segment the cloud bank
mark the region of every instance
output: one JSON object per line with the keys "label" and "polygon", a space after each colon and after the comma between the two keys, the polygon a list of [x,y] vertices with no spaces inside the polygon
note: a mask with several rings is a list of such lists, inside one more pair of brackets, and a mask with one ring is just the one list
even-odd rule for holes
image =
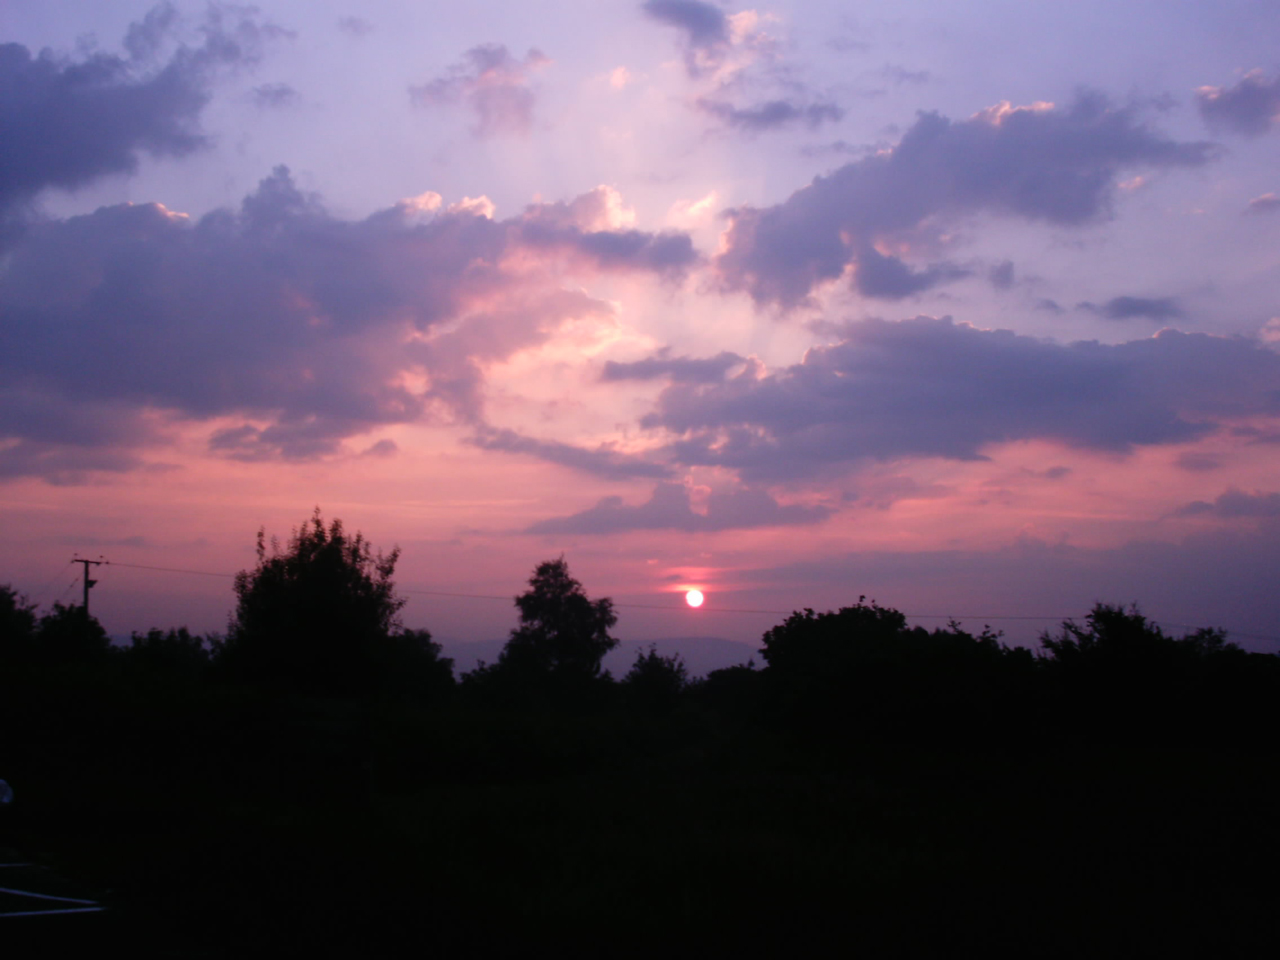
{"label": "cloud bank", "polygon": [[[567,204],[532,205],[516,218],[494,220],[487,201],[468,201],[446,208],[434,193],[409,200],[357,222],[332,217],[317,198],[300,192],[285,168],[279,168],[236,211],[218,210],[194,222],[157,204],[107,206],[90,215],[33,225],[0,268],[0,474],[38,473],[66,478],[74,460],[88,469],[129,469],[146,443],[159,442],[167,420],[241,419],[212,438],[213,451],[242,459],[307,458],[336,452],[344,439],[384,425],[438,417],[482,425],[484,368],[519,349],[542,343],[570,319],[613,317],[613,307],[562,283],[562,273],[586,278],[600,271],[640,271],[668,278],[695,260],[687,236],[612,227],[595,215],[612,202],[596,190]],[[664,476],[635,468],[631,475]]]}
{"label": "cloud bank", "polygon": [[565,517],[549,519],[532,525],[526,532],[533,534],[567,534],[600,535],[639,530],[674,530],[690,533],[779,526],[814,524],[826,519],[833,511],[825,506],[781,505],[764,490],[750,488],[710,493],[705,514],[693,511],[688,489],[679,483],[658,484],[649,500],[637,506],[628,506],[617,496],[603,498],[593,508]]}
{"label": "cloud bank", "polygon": [[202,27],[203,42],[198,46],[179,45],[166,63],[155,62],[160,50],[176,32],[178,17],[172,6],[163,3],[130,27],[124,42],[128,57],[98,51],[73,59],[45,50],[36,55],[19,43],[0,43],[0,130],[4,130],[0,174],[0,216],[11,214],[46,188],[76,189],[104,175],[134,172],[141,155],[180,157],[206,145],[197,120],[210,98],[210,85],[219,69],[257,62],[265,42],[288,33],[260,19],[249,8],[210,7]]}
{"label": "cloud bank", "polygon": [[1197,104],[1202,117],[1213,128],[1253,138],[1267,133],[1280,122],[1280,77],[1268,80],[1262,70],[1252,70],[1236,84],[1230,87],[1204,86],[1197,91]]}
{"label": "cloud bank", "polygon": [[1280,356],[1256,341],[1163,331],[1155,337],[1116,345],[1084,342],[1062,345],[1000,330],[981,330],[943,318],[919,317],[899,322],[869,320],[847,325],[840,343],[810,350],[803,362],[763,377],[746,374],[718,383],[674,383],[666,389],[643,425],[675,434],[668,451],[679,463],[734,468],[749,481],[814,478],[861,461],[907,457],[980,458],[984,445],[1027,439],[1049,439],[1084,448],[1124,452],[1140,445],[1184,442],[1209,433],[1231,418],[1280,415]]}
{"label": "cloud bank", "polygon": [[879,241],[919,240],[929,218],[982,211],[1063,225],[1080,224],[1108,214],[1118,175],[1131,167],[1194,167],[1206,163],[1214,154],[1209,144],[1169,141],[1142,123],[1132,109],[1115,107],[1100,95],[1083,95],[1065,109],[1043,104],[1014,108],[1006,102],[960,122],[924,112],[894,148],[848,164],[802,188],[781,204],[767,208],[741,207],[730,211],[730,227],[716,265],[726,289],[747,291],[759,304],[798,305],[817,287],[852,270],[854,286],[867,297],[899,298],[962,275],[962,270],[940,263],[915,271],[897,256],[876,248]]}

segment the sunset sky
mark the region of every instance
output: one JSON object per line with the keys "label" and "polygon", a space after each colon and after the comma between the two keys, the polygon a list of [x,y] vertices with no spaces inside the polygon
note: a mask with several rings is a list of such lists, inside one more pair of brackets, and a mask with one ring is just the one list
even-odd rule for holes
{"label": "sunset sky", "polygon": [[[1221,626],[1250,649],[1280,651],[1280,4],[1264,0],[774,2],[759,6],[680,0],[476,0],[468,4],[265,0],[257,6],[15,0],[0,7],[0,577],[43,605],[79,598],[71,556],[106,557],[91,604],[111,634],[163,625],[222,631],[234,597],[227,575],[253,564],[257,529],[284,538],[318,506],[387,551],[398,544],[406,623],[453,641],[502,637],[515,621],[511,602],[434,594],[515,595],[538,562],[562,554],[590,594],[619,602],[619,637],[714,636],[753,642],[787,610],[846,606],[866,594],[926,625],[991,623],[1019,642],[1098,601],[1131,604],[1168,626]],[[684,609],[682,591],[705,591],[701,610]]]}

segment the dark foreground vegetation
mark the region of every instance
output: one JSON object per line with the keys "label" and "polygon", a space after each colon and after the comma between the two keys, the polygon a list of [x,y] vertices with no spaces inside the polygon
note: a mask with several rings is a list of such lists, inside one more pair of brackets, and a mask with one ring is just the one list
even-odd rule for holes
{"label": "dark foreground vegetation", "polygon": [[1280,941],[1280,770],[1276,745],[1280,658],[1241,651],[1213,629],[1170,638],[1134,610],[1103,605],[1045,638],[1039,652],[1006,648],[992,633],[909,628],[900,612],[863,601],[833,613],[798,612],[763,636],[762,667],[729,668],[691,682],[679,661],[649,652],[620,680],[599,671],[616,618],[608,599],[591,601],[560,559],[539,565],[517,605],[520,621],[498,661],[457,678],[427,633],[399,628],[391,557],[315,516],[283,550],[260,545],[258,566],[236,580],[237,610],[225,639],[154,630],[119,649],[81,609],[56,606],[42,617],[11,590],[0,587],[0,770],[17,799],[0,815],[0,845],[41,861],[110,906],[106,914],[0,920],[1,944],[29,936],[128,949],[131,955],[224,956],[268,950],[455,956],[550,946],[602,955],[802,951],[833,942],[877,956],[1016,951],[1025,955],[1268,955]]}

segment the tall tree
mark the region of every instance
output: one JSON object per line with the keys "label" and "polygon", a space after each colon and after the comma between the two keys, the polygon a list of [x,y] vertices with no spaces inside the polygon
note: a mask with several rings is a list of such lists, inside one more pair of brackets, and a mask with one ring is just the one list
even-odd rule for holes
{"label": "tall tree", "polygon": [[607,632],[618,622],[611,598],[590,601],[579,582],[570,575],[564,556],[539,564],[529,582],[530,590],[514,599],[520,612],[520,625],[514,629],[499,659],[498,668],[520,675],[554,677],[566,680],[590,680],[599,677],[601,660],[619,642]]}
{"label": "tall tree", "polygon": [[220,659],[229,671],[244,678],[295,687],[309,692],[342,695],[361,693],[372,683],[378,649],[400,627],[398,613],[405,601],[396,596],[392,577],[400,550],[376,554],[360,533],[348,535],[337,518],[326,528],[318,507],[310,520],[297,529],[283,551],[273,539],[269,554],[264,529],[258,533],[256,568],[236,574],[235,587],[237,606]]}

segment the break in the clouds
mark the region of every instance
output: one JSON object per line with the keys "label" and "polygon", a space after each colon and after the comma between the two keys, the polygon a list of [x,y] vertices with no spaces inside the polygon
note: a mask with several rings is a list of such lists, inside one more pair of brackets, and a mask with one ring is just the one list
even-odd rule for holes
{"label": "break in the clouds", "polygon": [[1211,127],[1246,136],[1258,136],[1268,132],[1280,121],[1280,77],[1268,79],[1261,69],[1248,72],[1236,85],[1228,87],[1204,86],[1197,91],[1197,102],[1201,115]]}
{"label": "break in the clouds", "polygon": [[979,458],[986,444],[1042,438],[1085,448],[1123,452],[1139,445],[1185,442],[1204,435],[1233,418],[1280,414],[1280,356],[1256,341],[1165,331],[1151,338],[1115,345],[1085,342],[1062,345],[1001,330],[987,331],[943,319],[920,317],[898,322],[871,320],[850,324],[841,343],[811,349],[802,363],[759,378],[748,372],[719,384],[671,384],[644,423],[674,433],[669,452],[682,463],[734,467],[749,481],[817,477],[830,469],[868,460],[910,457]]}
{"label": "break in the clouds", "polygon": [[780,204],[768,208],[742,207],[732,210],[725,251],[715,261],[726,288],[745,290],[759,303],[795,306],[821,284],[841,278],[852,266],[856,287],[866,296],[899,298],[964,273],[944,263],[913,270],[900,257],[876,250],[877,241],[907,239],[930,218],[981,210],[1063,225],[1084,223],[1108,213],[1118,174],[1133,167],[1183,167],[1203,165],[1212,155],[1210,144],[1174,142],[1142,123],[1134,108],[1117,107],[1098,94],[1080,96],[1065,109],[1043,104],[1015,108],[1005,103],[957,123],[934,113],[922,113],[895,147],[848,164],[815,180]]}
{"label": "break in the clouds", "polygon": [[179,44],[166,63],[156,63],[157,56],[178,30],[178,16],[166,3],[130,27],[124,41],[128,57],[99,51],[77,57],[59,56],[46,49],[37,54],[18,43],[0,44],[0,128],[3,132],[3,162],[0,166],[0,215],[9,213],[48,187],[74,189],[105,175],[134,172],[141,155],[182,156],[206,145],[198,120],[210,97],[210,84],[217,69],[257,61],[264,42],[286,32],[262,20],[247,8],[210,7],[201,28],[203,40],[197,47]]}
{"label": "break in the clouds", "polygon": [[[482,424],[484,366],[544,341],[568,320],[612,317],[613,308],[548,273],[555,264],[581,276],[604,270],[635,270],[664,274],[693,255],[687,237],[613,229],[590,214],[607,205],[597,190],[570,204],[531,206],[514,219],[494,220],[487,201],[468,201],[444,209],[438,195],[424,195],[356,222],[335,218],[280,167],[236,212],[218,210],[196,221],[156,204],[108,206],[92,214],[33,226],[0,268],[0,412],[0,471],[65,475],[68,449],[91,450],[98,466],[130,467],[134,451],[158,439],[164,419],[243,418],[212,436],[213,452],[243,460],[316,457],[336,451],[344,439],[383,425],[436,416]],[[665,476],[632,466],[630,475]]]}
{"label": "break in the clouds", "polygon": [[728,126],[748,132],[756,133],[794,125],[805,125],[812,129],[826,122],[839,121],[844,115],[844,110],[832,102],[799,103],[784,99],[771,100],[745,107],[739,107],[727,102],[710,98],[700,98],[695,102],[699,110],[721,121]]}
{"label": "break in the clouds", "polygon": [[421,108],[463,103],[475,114],[475,135],[484,137],[502,134],[525,135],[531,131],[536,97],[530,81],[533,73],[551,61],[537,49],[530,49],[523,60],[516,58],[503,44],[487,43],[468,50],[462,61],[453,65],[442,75],[426,83],[409,87],[410,101]]}
{"label": "break in the clouds", "polygon": [[672,530],[690,533],[818,523],[831,515],[832,510],[826,506],[780,505],[767,491],[751,488],[709,493],[704,514],[693,509],[689,490],[681,484],[667,483],[657,485],[649,501],[630,507],[618,496],[604,497],[592,508],[569,516],[549,519],[532,525],[526,532],[536,534],[569,534],[600,535],[639,530]]}

